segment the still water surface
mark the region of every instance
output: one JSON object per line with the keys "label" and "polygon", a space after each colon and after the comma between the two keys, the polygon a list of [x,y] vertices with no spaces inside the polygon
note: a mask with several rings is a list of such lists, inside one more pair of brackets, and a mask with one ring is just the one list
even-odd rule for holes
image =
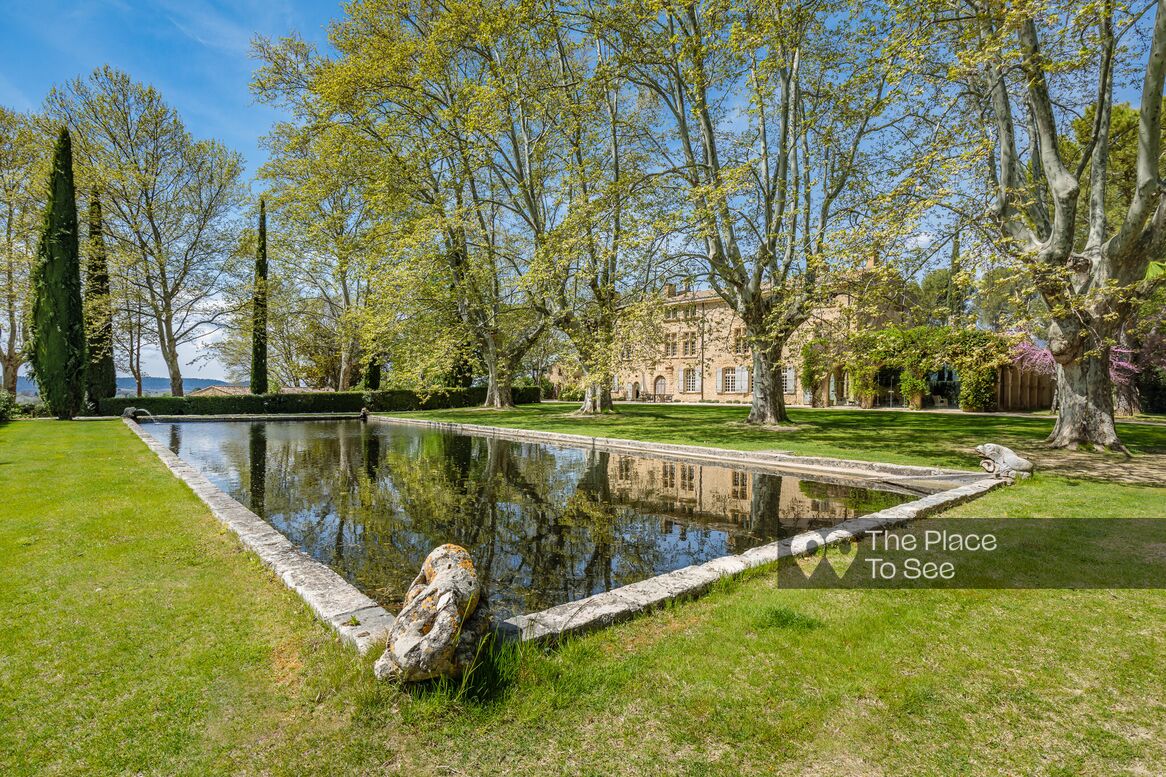
{"label": "still water surface", "polygon": [[393,612],[426,555],[436,545],[453,541],[471,551],[491,607],[502,617],[542,609],[782,538],[811,527],[826,525],[905,501],[906,496],[777,475],[578,448],[459,434],[404,425],[350,421],[196,422],[149,424],[142,426],[241,503],[261,515],[308,554],[327,565]]}

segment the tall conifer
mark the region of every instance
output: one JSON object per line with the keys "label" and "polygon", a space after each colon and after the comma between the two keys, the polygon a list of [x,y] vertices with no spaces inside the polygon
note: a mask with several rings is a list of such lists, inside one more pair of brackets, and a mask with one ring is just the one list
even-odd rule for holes
{"label": "tall conifer", "polygon": [[110,294],[110,284],[106,251],[103,234],[102,208],[98,191],[94,188],[89,201],[86,270],[86,284],[84,292],[84,311],[86,328],[88,361],[86,379],[88,401],[95,405],[102,399],[112,397],[116,394],[116,375],[113,354],[112,310]]}
{"label": "tall conifer", "polygon": [[62,419],[71,419],[81,410],[84,396],[86,363],[85,352],[85,331],[81,295],[78,227],[70,136],[66,128],[62,128],[55,147],[41,235],[32,276],[33,295],[31,363],[41,396],[53,414]]}
{"label": "tall conifer", "polygon": [[252,394],[266,394],[268,390],[267,345],[267,276],[268,272],[267,255],[265,201],[261,198],[260,205],[258,231],[258,241],[255,264],[253,302],[252,355],[250,388]]}

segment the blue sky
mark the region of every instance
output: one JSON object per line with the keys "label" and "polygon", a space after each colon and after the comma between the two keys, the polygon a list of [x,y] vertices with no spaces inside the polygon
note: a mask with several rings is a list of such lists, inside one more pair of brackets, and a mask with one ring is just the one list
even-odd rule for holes
{"label": "blue sky", "polygon": [[[195,137],[214,137],[244,154],[251,175],[265,159],[259,140],[280,114],[253,101],[248,87],[255,64],[249,57],[249,42],[255,34],[277,37],[296,31],[309,40],[324,43],[328,20],[341,15],[339,0],[230,0],[0,0],[0,104],[22,111],[38,110],[51,87],[107,63],[157,88],[179,112]],[[214,363],[183,369],[190,376],[223,377],[222,367]],[[149,374],[163,376],[167,373],[158,353],[143,358]],[[195,356],[194,347],[184,349],[184,363]]]}
{"label": "blue sky", "polygon": [[107,63],[158,89],[179,112],[196,137],[215,137],[245,154],[250,173],[264,160],[258,141],[278,114],[253,102],[248,87],[255,64],[249,57],[250,39],[257,34],[278,37],[296,30],[310,40],[324,42],[328,20],[340,15],[340,2],[296,0],[233,0],[229,2],[206,0],[0,0],[0,103],[22,111],[38,109],[50,87]]}

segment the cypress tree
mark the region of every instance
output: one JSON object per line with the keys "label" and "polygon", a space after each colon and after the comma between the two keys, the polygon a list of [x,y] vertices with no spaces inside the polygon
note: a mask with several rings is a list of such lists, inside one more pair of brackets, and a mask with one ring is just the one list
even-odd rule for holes
{"label": "cypress tree", "polygon": [[255,265],[253,303],[252,353],[250,388],[252,394],[266,394],[268,390],[267,347],[267,276],[268,272],[267,255],[265,201],[261,197],[258,230],[258,242]]}
{"label": "cypress tree", "polygon": [[381,379],[381,364],[379,356],[373,356],[369,358],[366,368],[364,380],[365,389],[376,391],[380,389]]}
{"label": "cypress tree", "polygon": [[95,406],[102,399],[112,397],[116,394],[116,374],[113,355],[112,313],[109,274],[103,232],[102,208],[98,191],[94,189],[90,198],[88,218],[88,237],[86,271],[86,284],[84,292],[84,309],[86,326],[88,362],[86,377],[88,401]]}
{"label": "cypress tree", "polygon": [[78,225],[72,164],[71,141],[67,128],[62,128],[55,147],[41,235],[32,276],[33,294],[31,362],[41,395],[51,412],[61,419],[73,418],[82,408],[85,383],[85,331],[81,295]]}

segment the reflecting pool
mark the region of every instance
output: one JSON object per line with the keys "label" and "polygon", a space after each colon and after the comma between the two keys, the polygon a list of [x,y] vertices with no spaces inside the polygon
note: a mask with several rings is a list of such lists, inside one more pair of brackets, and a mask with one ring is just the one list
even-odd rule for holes
{"label": "reflecting pool", "polygon": [[142,426],[237,500],[259,514],[311,556],[326,564],[393,613],[427,553],[438,544],[452,541],[470,550],[492,609],[502,617],[538,610],[779,539],[812,527],[823,526],[906,501],[903,495],[766,473],[596,450],[453,433],[407,425],[354,421],[196,422],[146,424]]}

